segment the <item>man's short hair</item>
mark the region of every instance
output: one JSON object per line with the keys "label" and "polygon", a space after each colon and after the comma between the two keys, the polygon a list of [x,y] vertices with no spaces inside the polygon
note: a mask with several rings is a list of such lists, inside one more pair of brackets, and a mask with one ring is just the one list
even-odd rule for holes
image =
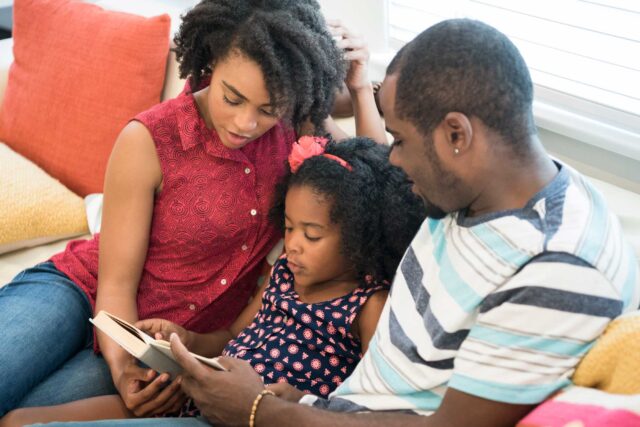
{"label": "man's short hair", "polygon": [[529,72],[524,60],[515,46],[506,36],[487,24],[469,19],[454,19],[444,21],[425,30],[399,52],[388,71],[388,75],[399,70],[395,107],[397,117],[412,123],[425,135],[430,134],[449,112],[459,112],[471,117],[477,117],[487,126],[502,135],[507,141],[517,145],[535,132],[532,111],[533,88]]}

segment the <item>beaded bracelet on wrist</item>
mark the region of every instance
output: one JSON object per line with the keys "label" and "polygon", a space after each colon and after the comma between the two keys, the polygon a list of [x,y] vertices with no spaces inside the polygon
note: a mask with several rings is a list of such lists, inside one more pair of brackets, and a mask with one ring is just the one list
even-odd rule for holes
{"label": "beaded bracelet on wrist", "polygon": [[255,427],[255,423],[256,413],[259,405],[261,401],[265,395],[270,395],[275,396],[275,394],[272,390],[264,389],[257,395],[253,403],[251,410],[249,421],[249,427]]}

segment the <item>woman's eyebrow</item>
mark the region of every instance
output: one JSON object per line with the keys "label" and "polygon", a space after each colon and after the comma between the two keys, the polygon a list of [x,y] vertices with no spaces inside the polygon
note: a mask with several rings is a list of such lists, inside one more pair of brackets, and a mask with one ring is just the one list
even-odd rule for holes
{"label": "woman's eyebrow", "polygon": [[233,86],[225,81],[223,80],[222,79],[222,84],[228,89],[234,93],[235,95],[244,100],[248,100],[242,93]]}

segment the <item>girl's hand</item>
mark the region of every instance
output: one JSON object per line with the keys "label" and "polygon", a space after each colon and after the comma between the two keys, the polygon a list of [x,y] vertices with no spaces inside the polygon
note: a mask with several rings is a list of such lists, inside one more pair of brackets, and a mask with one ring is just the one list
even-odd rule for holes
{"label": "girl's hand", "polygon": [[192,345],[192,333],[180,326],[167,320],[163,319],[152,318],[150,319],[141,320],[135,323],[136,327],[148,333],[156,339],[160,339],[168,341],[171,333],[176,333],[182,342],[190,349]]}
{"label": "girl's hand", "polygon": [[336,42],[337,46],[344,51],[344,59],[350,62],[345,81],[347,88],[352,92],[356,92],[362,90],[371,90],[371,83],[368,74],[369,51],[366,43],[362,37],[352,33],[338,21],[334,21],[328,20],[328,28],[332,35],[338,38]]}
{"label": "girl's hand", "polygon": [[114,383],[128,410],[138,417],[146,417],[178,411],[186,401],[187,397],[180,387],[182,380],[181,375],[170,382],[168,373],[159,374],[152,370],[138,366],[135,359],[131,358],[121,370],[113,374]]}
{"label": "girl's hand", "polygon": [[286,383],[276,383],[267,385],[266,388],[274,392],[276,396],[285,400],[296,403],[306,394],[299,390],[290,384],[285,382]]}

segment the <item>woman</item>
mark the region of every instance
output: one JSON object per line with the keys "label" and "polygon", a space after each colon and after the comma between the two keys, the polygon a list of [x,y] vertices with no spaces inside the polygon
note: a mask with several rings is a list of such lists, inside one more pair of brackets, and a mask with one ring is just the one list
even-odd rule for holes
{"label": "woman", "polygon": [[[227,326],[236,318],[255,289],[261,261],[280,236],[266,217],[275,182],[285,173],[285,161],[297,133],[321,132],[344,74],[341,53],[326,26],[315,0],[270,1],[204,0],[186,15],[175,41],[181,76],[188,77],[192,89],[137,116],[123,129],[114,146],[105,177],[102,233],[91,240],[71,242],[64,252],[35,267],[22,272],[0,292],[0,415],[16,407],[51,405],[87,397],[119,392],[129,410],[139,416],[159,414],[179,407],[183,399],[178,382],[168,384],[168,377],[140,367],[123,349],[99,334],[96,341],[87,320],[94,311],[105,310],[129,321],[159,316],[199,333]],[[340,47],[350,50],[346,57],[357,63],[347,82],[357,105],[371,105],[372,94],[363,77],[361,49],[343,38]],[[325,127],[337,137],[340,132],[330,124]]]}

